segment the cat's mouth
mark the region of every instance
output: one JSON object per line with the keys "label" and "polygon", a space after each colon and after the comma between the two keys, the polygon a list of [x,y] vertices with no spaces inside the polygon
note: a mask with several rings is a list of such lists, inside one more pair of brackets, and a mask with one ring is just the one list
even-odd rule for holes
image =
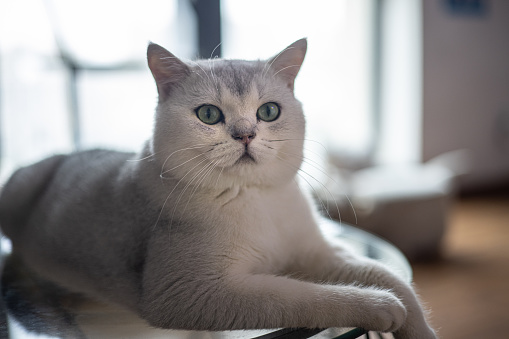
{"label": "cat's mouth", "polygon": [[239,157],[235,164],[244,164],[255,163],[256,161],[246,148],[246,150],[241,157]]}

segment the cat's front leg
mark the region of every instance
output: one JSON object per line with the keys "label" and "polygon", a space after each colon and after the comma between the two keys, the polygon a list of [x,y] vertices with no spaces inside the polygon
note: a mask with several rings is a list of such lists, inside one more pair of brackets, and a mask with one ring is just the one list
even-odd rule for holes
{"label": "cat's front leg", "polygon": [[195,277],[200,280],[177,279],[163,289],[147,289],[141,301],[141,316],[154,326],[168,328],[195,330],[208,330],[265,329],[287,327],[327,328],[332,327],[359,327],[382,332],[390,332],[400,328],[406,317],[406,311],[401,303],[392,293],[376,288],[361,288],[353,286],[322,285],[278,276],[245,273],[208,280],[208,277]]}
{"label": "cat's front leg", "polygon": [[[356,255],[343,248],[332,248],[324,247],[314,259],[314,264],[309,269],[316,279],[322,279],[329,283],[350,284],[373,287],[377,287],[389,290],[395,294],[402,302],[405,306],[407,313],[407,318],[402,327],[395,331],[394,335],[396,339],[434,339],[438,337],[433,330],[428,324],[425,318],[425,313],[416,295],[411,286],[396,275],[390,269],[376,261]],[[312,262],[308,260],[308,265]]]}
{"label": "cat's front leg", "polygon": [[[349,285],[320,284],[256,270],[239,257],[220,250],[211,244],[210,237],[202,237],[201,233],[191,232],[173,233],[169,239],[164,227],[155,230],[148,244],[143,271],[141,276],[138,309],[139,315],[154,326],[174,329],[207,330],[258,329],[290,327],[324,328],[331,327],[362,327],[366,329],[380,331],[394,331],[402,325],[406,317],[406,310],[398,298],[388,291],[377,288],[365,288]],[[194,239],[194,245],[190,246],[190,236]]]}

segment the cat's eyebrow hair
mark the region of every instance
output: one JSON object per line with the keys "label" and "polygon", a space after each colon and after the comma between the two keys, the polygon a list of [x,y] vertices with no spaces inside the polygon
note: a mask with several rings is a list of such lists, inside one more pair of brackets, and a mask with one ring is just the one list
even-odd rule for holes
{"label": "cat's eyebrow hair", "polygon": [[256,82],[255,84],[258,92],[258,96],[259,100],[262,100],[266,93],[265,92],[266,84],[265,84],[261,82]]}
{"label": "cat's eyebrow hair", "polygon": [[243,65],[241,61],[229,60],[225,60],[224,66],[219,70],[216,71],[221,74],[220,78],[223,83],[232,93],[239,97],[243,97],[251,90],[251,86],[256,72],[252,67],[248,67],[247,65]]}

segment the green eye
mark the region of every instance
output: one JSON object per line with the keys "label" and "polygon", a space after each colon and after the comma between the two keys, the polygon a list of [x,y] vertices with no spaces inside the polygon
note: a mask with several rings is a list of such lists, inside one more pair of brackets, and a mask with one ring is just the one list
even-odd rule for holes
{"label": "green eye", "polygon": [[211,125],[215,124],[219,122],[223,119],[223,115],[219,108],[215,106],[211,105],[203,105],[196,110],[197,117],[203,122],[207,124]]}
{"label": "green eye", "polygon": [[278,118],[280,114],[280,110],[279,106],[275,103],[271,102],[267,103],[266,103],[259,107],[257,113],[257,117],[261,120],[268,122],[274,121]]}

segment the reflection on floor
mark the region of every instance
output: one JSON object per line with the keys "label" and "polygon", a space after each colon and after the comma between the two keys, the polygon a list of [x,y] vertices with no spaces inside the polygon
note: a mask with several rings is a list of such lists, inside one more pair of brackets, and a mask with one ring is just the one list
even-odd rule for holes
{"label": "reflection on floor", "polygon": [[414,264],[414,280],[422,298],[432,310],[432,322],[439,331],[440,337],[445,339],[506,338],[509,331],[509,195],[499,196],[472,197],[460,199],[453,208],[444,245],[442,259],[432,263]]}

